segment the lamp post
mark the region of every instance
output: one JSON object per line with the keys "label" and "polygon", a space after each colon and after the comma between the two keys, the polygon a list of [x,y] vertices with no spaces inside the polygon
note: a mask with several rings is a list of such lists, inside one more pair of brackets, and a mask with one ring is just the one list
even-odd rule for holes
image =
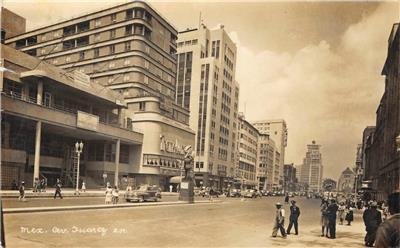
{"label": "lamp post", "polygon": [[84,144],[83,143],[81,140],[78,144],[78,142],[75,143],[75,150],[77,154],[77,166],[76,183],[76,194],[79,194],[79,178],[80,162],[80,154],[82,153]]}

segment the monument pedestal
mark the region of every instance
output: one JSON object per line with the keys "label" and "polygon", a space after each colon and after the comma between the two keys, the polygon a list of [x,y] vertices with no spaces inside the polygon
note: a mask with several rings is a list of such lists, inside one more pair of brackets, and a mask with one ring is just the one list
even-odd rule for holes
{"label": "monument pedestal", "polygon": [[193,180],[187,180],[183,179],[180,185],[180,188],[179,201],[186,201],[189,203],[194,203],[194,184]]}

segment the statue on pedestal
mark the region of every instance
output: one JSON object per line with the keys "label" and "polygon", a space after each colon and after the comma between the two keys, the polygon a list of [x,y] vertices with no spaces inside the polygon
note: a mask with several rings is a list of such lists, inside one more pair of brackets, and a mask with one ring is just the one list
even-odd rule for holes
{"label": "statue on pedestal", "polygon": [[193,167],[193,159],[194,161],[192,147],[193,146],[189,145],[184,148],[185,155],[184,156],[184,166],[185,174],[184,179],[188,180],[192,179],[192,175],[191,171]]}

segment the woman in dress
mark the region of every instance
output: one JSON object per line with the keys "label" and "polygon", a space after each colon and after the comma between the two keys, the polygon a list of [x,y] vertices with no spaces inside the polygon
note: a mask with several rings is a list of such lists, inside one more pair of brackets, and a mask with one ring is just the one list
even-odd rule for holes
{"label": "woman in dress", "polygon": [[107,187],[106,189],[105,196],[105,204],[110,204],[112,201],[112,191],[113,191],[111,187]]}
{"label": "woman in dress", "polygon": [[340,202],[338,210],[339,223],[341,225],[343,225],[343,223],[345,215],[344,216],[345,208],[346,208],[344,204],[344,202]]}
{"label": "woman in dress", "polygon": [[350,226],[352,221],[354,220],[353,213],[353,209],[349,204],[346,208],[346,215],[345,220],[348,222],[347,225]]}

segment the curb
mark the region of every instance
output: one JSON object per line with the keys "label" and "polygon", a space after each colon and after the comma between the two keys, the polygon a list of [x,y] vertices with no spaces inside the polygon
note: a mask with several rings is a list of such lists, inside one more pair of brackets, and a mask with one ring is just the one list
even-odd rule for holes
{"label": "curb", "polygon": [[[78,194],[80,195],[75,195],[74,192],[62,192],[63,197],[69,198],[74,197],[104,197],[105,193],[104,192],[82,193]],[[54,192],[44,192],[42,193],[36,193],[38,194],[31,193],[27,193],[24,198],[53,198],[54,196]],[[19,193],[0,193],[0,198],[8,199],[11,198],[17,198],[19,197]],[[178,194],[172,194],[168,192],[164,193],[162,191],[161,195],[164,196],[178,196]]]}
{"label": "curb", "polygon": [[202,204],[209,203],[222,203],[222,201],[212,201],[214,202],[206,201],[196,201],[193,203],[189,203],[185,201],[179,201],[175,202],[159,202],[137,203],[125,203],[114,205],[104,205],[106,204],[97,205],[72,206],[45,207],[41,207],[19,208],[4,208],[3,211],[4,214],[32,213],[39,212],[47,212],[62,211],[85,210],[107,209],[122,208],[146,207],[157,206],[180,205]]}

